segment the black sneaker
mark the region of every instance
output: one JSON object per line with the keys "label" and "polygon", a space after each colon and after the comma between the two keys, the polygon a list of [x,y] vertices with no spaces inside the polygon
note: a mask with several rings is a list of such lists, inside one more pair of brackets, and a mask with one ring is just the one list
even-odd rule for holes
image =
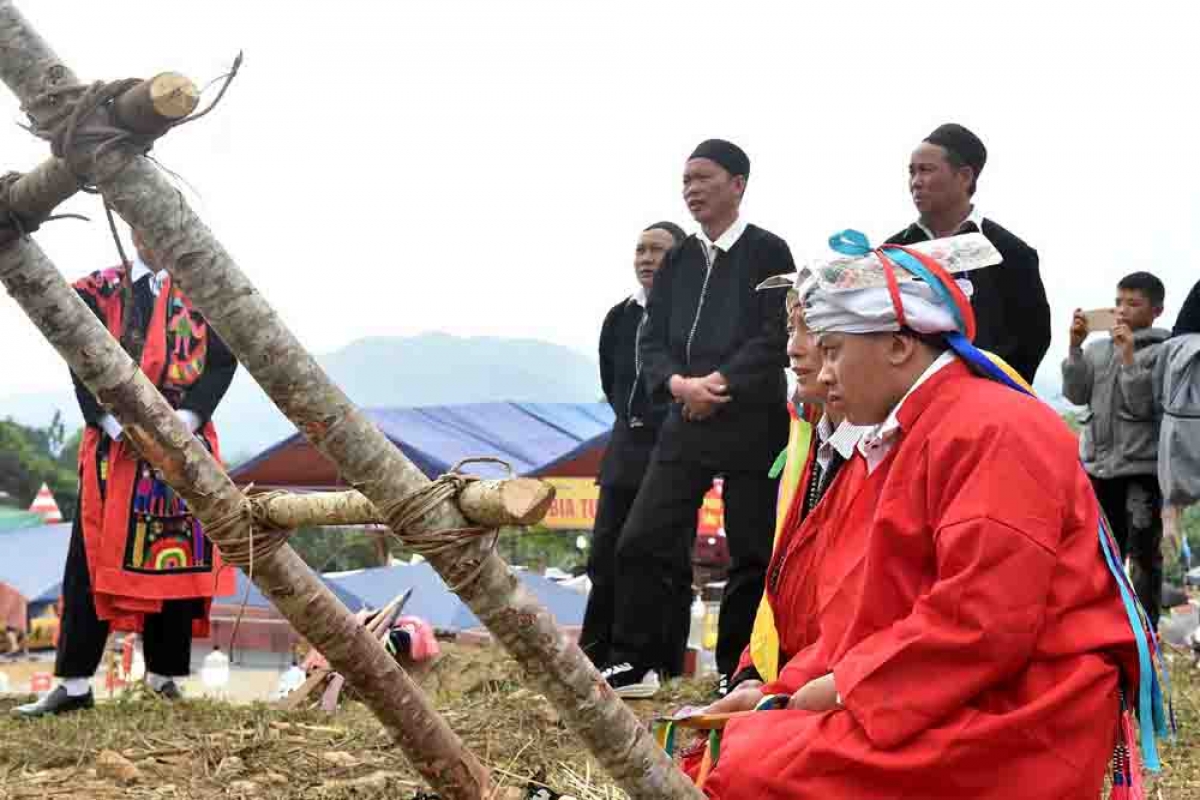
{"label": "black sneaker", "polygon": [[618,697],[629,699],[647,699],[652,697],[658,692],[660,685],[658,673],[652,669],[637,668],[633,664],[626,662],[613,665],[603,670],[601,674]]}
{"label": "black sneaker", "polygon": [[160,698],[169,701],[178,701],[183,699],[183,694],[177,683],[173,680],[168,680],[159,688],[152,691]]}
{"label": "black sneaker", "polygon": [[90,709],[94,707],[93,693],[90,689],[85,695],[73,696],[69,695],[65,687],[60,685],[51,692],[36,702],[12,708],[12,715],[23,718],[30,718],[67,713],[79,710]]}
{"label": "black sneaker", "polygon": [[720,673],[718,683],[715,692],[718,699],[726,697],[729,693],[731,689],[729,676]]}

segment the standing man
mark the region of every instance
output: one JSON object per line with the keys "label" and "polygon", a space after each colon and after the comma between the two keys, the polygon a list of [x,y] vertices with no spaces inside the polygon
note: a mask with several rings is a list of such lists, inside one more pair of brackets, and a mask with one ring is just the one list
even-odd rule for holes
{"label": "standing man", "polygon": [[690,557],[695,522],[702,500],[716,474],[724,475],[725,523],[732,561],[721,605],[716,660],[722,675],[731,675],[748,641],[771,553],[778,479],[767,474],[789,435],[785,375],[786,323],[782,293],[755,291],[766,277],[796,269],[784,240],[739,218],[739,210],[749,175],[749,159],[739,147],[722,139],[701,142],[686,163],[683,184],[685,203],[702,230],[670,253],[655,280],[640,341],[643,378],[649,391],[672,400],[649,468],[617,545],[618,591],[608,681],[620,697],[649,697],[658,689],[658,673],[681,664],[684,641],[673,628],[685,624],[692,579]]}
{"label": "standing man", "polygon": [[1116,324],[1108,337],[1083,346],[1090,332],[1086,314],[1076,309],[1071,327],[1069,354],[1062,364],[1063,394],[1070,402],[1087,407],[1080,439],[1081,458],[1123,557],[1130,558],[1132,579],[1141,602],[1155,627],[1160,615],[1163,577],[1161,495],[1157,478],[1159,433],[1159,417],[1152,407],[1133,412],[1126,401],[1127,384],[1153,365],[1154,346],[1166,340],[1171,333],[1152,324],[1162,312],[1166,291],[1160,279],[1147,272],[1135,272],[1119,280],[1116,293]]}
{"label": "standing man", "polygon": [[[76,393],[86,425],[79,456],[81,486],[62,587],[62,615],[55,670],[61,684],[38,702],[13,709],[18,716],[35,717],[93,707],[91,680],[101,661],[110,629],[142,633],[149,688],[166,700],[181,697],[175,679],[189,674],[192,634],[207,635],[211,597],[233,593],[234,574],[220,571],[220,558],[184,502],[123,436],[121,425],[73,375]],[[78,293],[158,388],[188,428],[219,458],[218,439],[210,418],[231,383],[237,362],[223,342],[162,269],[155,254],[135,231],[136,257],[131,265],[96,272],[75,284]],[[221,577],[214,586],[214,570]]]}
{"label": "standing man", "polygon": [[637,354],[637,338],[645,320],[644,309],[656,274],[670,250],[684,240],[686,233],[672,222],[658,222],[641,231],[635,251],[634,268],[639,287],[633,295],[618,303],[606,315],[599,339],[599,358],[602,386],[615,418],[598,481],[600,488],[587,571],[591,584],[579,645],[601,669],[608,663],[616,588],[616,545],[648,465],[666,409],[661,399],[653,403],[641,376],[641,362]]}
{"label": "standing man", "polygon": [[938,127],[912,152],[909,168],[909,189],[920,218],[888,242],[906,245],[961,233],[982,232],[1003,257],[1001,266],[970,276],[975,288],[971,303],[979,326],[975,346],[1001,357],[1032,385],[1039,365],[1049,347],[1051,336],[1050,311],[1039,269],[1038,252],[997,223],[983,217],[974,202],[978,179],[986,162],[987,151],[981,140],[964,126],[950,123]]}

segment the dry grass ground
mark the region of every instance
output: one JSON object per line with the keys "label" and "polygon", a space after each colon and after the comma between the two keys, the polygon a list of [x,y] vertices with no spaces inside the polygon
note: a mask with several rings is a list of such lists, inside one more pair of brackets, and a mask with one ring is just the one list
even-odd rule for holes
{"label": "dry grass ground", "polygon": [[[137,696],[100,705],[94,712],[22,723],[6,714],[16,700],[0,703],[0,800],[12,798],[384,798],[409,800],[422,790],[419,780],[366,709],[352,702],[333,717],[317,712],[282,713],[263,707],[196,701],[172,704]],[[506,785],[524,787],[531,779],[582,799],[623,797],[610,786],[543,697],[521,686],[516,666],[491,650],[452,648],[426,679],[426,686],[453,727]],[[1150,798],[1200,798],[1200,758],[1194,734],[1200,724],[1200,676],[1181,658],[1174,662],[1176,706],[1181,718],[1181,738],[1166,750],[1167,769],[1152,785]],[[638,713],[647,718],[662,709],[699,701],[713,688],[705,683],[678,683],[653,703],[635,704]]]}

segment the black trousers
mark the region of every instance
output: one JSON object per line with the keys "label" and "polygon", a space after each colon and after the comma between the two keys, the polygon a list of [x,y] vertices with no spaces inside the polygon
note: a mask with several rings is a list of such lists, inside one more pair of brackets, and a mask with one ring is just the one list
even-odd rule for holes
{"label": "black trousers", "polygon": [[636,486],[601,486],[599,494],[586,572],[592,584],[585,612],[579,643],[582,650],[599,669],[609,664],[617,585],[616,549],[621,532],[639,490]]}
{"label": "black trousers", "polygon": [[[675,461],[654,461],[643,481],[616,546],[617,585],[611,661],[629,662],[675,674],[681,669],[687,640],[692,573],[691,560],[698,511],[717,471],[697,464]],[[732,560],[721,605],[716,656],[719,671],[731,675],[749,639],[772,550],[778,480],[757,472],[728,472],[723,474],[724,523]]]}
{"label": "black trousers", "polygon": [[[62,605],[59,638],[56,656],[55,675],[61,678],[90,678],[95,674],[103,658],[109,631],[109,624],[96,616],[80,516],[77,512],[69,546],[62,587]],[[203,605],[197,600],[164,600],[162,613],[146,615],[142,637],[146,671],[165,676],[186,676],[190,670],[192,635],[192,622]]]}
{"label": "black trousers", "polygon": [[1094,489],[1120,549],[1122,558],[1128,558],[1130,563],[1130,576],[1135,590],[1153,625],[1157,626],[1161,610],[1163,577],[1162,536],[1162,495],[1156,475],[1139,475],[1105,479],[1091,477]]}

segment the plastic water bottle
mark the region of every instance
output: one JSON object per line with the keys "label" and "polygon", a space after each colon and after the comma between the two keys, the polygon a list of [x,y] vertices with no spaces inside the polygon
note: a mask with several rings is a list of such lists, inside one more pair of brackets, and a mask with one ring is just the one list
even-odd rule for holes
{"label": "plastic water bottle", "polygon": [[718,640],[720,603],[716,601],[704,602],[704,611],[702,631],[702,643],[704,650],[714,651]]}
{"label": "plastic water bottle", "polygon": [[213,651],[204,658],[200,675],[202,683],[209,690],[218,691],[227,686],[230,678],[230,670],[229,659],[218,647],[214,647]]}
{"label": "plastic water bottle", "polygon": [[690,623],[688,641],[688,647],[697,651],[703,648],[703,628],[705,613],[705,605],[697,593],[691,606],[690,617]]}
{"label": "plastic water bottle", "polygon": [[135,682],[143,680],[146,673],[146,667],[143,652],[141,647],[135,647],[133,650],[129,675],[129,680]]}

